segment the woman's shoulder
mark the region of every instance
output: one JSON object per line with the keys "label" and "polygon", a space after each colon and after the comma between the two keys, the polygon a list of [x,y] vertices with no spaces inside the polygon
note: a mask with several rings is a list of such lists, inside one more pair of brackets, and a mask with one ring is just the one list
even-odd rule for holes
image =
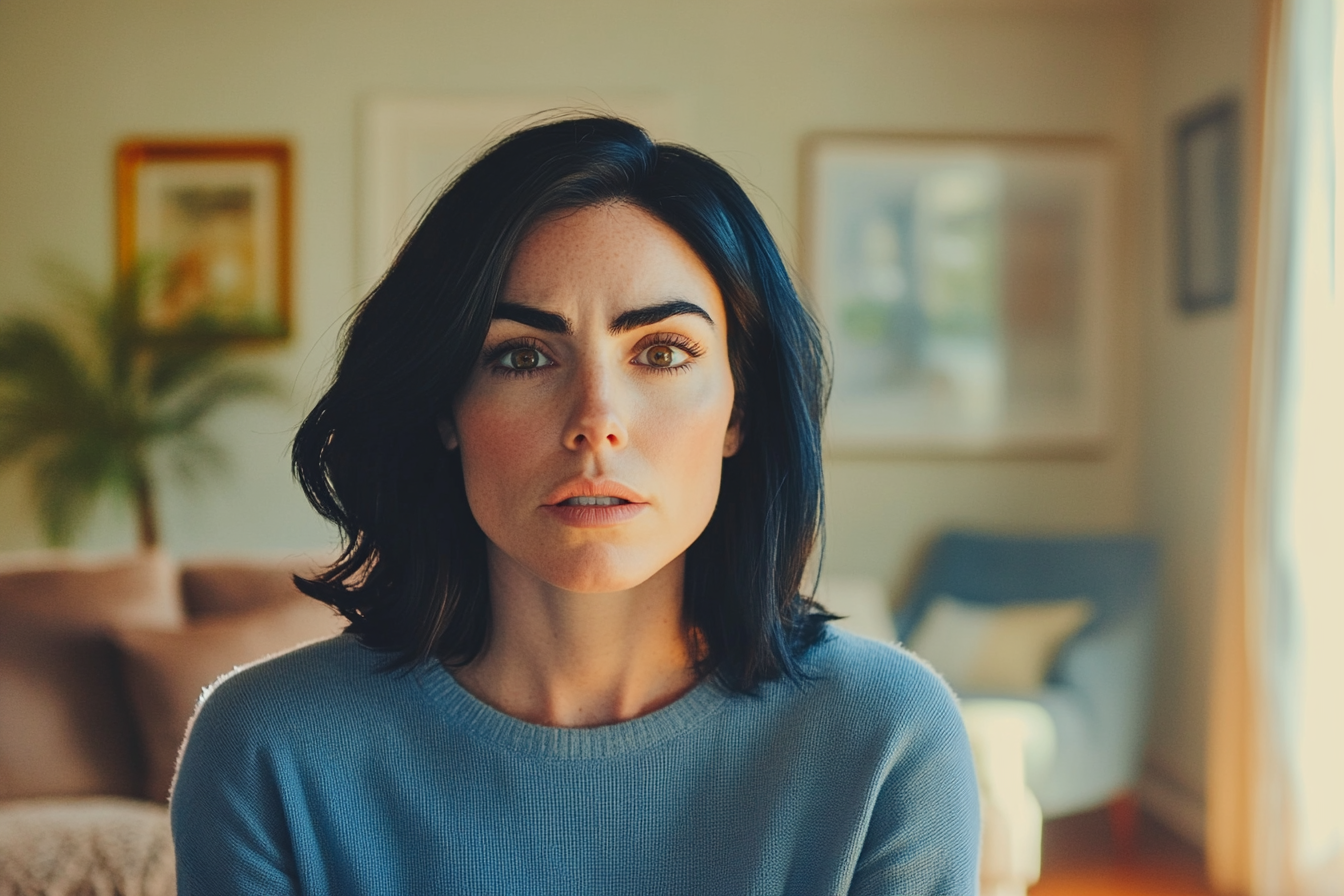
{"label": "woman's shoulder", "polygon": [[811,677],[833,682],[838,686],[877,686],[900,689],[932,689],[950,692],[940,676],[924,661],[902,646],[857,635],[828,624],[823,637],[804,657],[804,666]]}
{"label": "woman's shoulder", "polygon": [[389,658],[364,646],[352,635],[340,635],[239,667],[221,677],[203,692],[193,727],[216,720],[233,724],[246,721],[248,730],[263,731],[289,727],[316,718],[327,718],[358,705],[371,705],[366,698],[377,696],[373,692],[395,688],[396,673],[380,674]]}

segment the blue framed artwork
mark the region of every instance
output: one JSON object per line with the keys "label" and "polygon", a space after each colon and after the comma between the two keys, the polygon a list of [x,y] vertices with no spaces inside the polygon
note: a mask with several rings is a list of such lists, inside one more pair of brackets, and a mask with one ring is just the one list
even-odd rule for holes
{"label": "blue framed artwork", "polygon": [[1240,123],[1239,102],[1227,96],[1206,104],[1179,118],[1174,130],[1174,196],[1173,211],[1176,287],[1179,307],[1190,314],[1232,305],[1237,285],[1239,226]]}
{"label": "blue framed artwork", "polygon": [[1114,281],[1116,167],[1110,147],[1101,140],[1064,138],[947,137],[836,134],[811,137],[804,152],[804,268],[806,281],[832,343],[835,381],[826,427],[831,452],[996,455],[1095,454],[1107,445],[1111,424],[1112,293]]}

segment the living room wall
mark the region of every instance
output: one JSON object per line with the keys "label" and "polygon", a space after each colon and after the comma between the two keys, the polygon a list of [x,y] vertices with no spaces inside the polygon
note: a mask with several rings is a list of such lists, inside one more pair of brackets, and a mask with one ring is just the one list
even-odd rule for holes
{"label": "living room wall", "polygon": [[[41,298],[32,262],[54,252],[98,276],[111,272],[113,246],[111,162],[115,142],[128,135],[275,134],[292,138],[297,152],[296,328],[287,347],[255,354],[294,387],[285,406],[244,405],[225,414],[216,425],[234,456],[230,477],[193,491],[168,484],[163,497],[165,541],[180,554],[302,549],[324,544],[330,537],[290,481],[284,452],[293,427],[327,371],[340,321],[360,295],[354,272],[357,109],[373,93],[457,94],[566,93],[588,103],[612,95],[647,94],[670,97],[686,110],[686,136],[750,182],[777,237],[791,256],[796,251],[798,154],[803,135],[821,129],[1105,135],[1133,162],[1139,145],[1146,32],[1145,7],[1109,2],[920,3],[873,0],[690,0],[680,3],[394,0],[378,3],[135,0],[130,2],[7,0],[0,16],[0,304]],[[1104,456],[1088,460],[972,461],[831,458],[829,465],[829,567],[899,581],[918,542],[948,523],[1018,529],[1120,530],[1137,521],[1137,334],[1141,284],[1133,280],[1134,229],[1125,226],[1115,341],[1122,364],[1116,441]],[[21,478],[13,471],[0,478],[0,549],[36,545],[37,533]],[[129,545],[133,532],[127,516],[104,507],[82,544],[102,548]],[[1126,226],[1138,209],[1124,208]]]}
{"label": "living room wall", "polygon": [[[1179,312],[1173,285],[1169,193],[1171,129],[1178,116],[1213,98],[1232,94],[1248,100],[1254,75],[1257,14],[1255,0],[1185,0],[1155,9],[1146,145],[1147,187],[1143,256],[1150,261],[1144,324],[1143,455],[1140,482],[1140,517],[1145,528],[1161,538],[1165,553],[1165,597],[1154,678],[1160,683],[1153,706],[1143,796],[1167,822],[1197,842],[1202,841],[1207,708],[1212,627],[1222,506],[1226,494],[1240,321],[1248,310],[1249,296],[1243,283],[1232,308],[1189,315]],[[1243,115],[1248,141],[1255,131]],[[1256,172],[1246,169],[1243,181],[1248,184]]]}

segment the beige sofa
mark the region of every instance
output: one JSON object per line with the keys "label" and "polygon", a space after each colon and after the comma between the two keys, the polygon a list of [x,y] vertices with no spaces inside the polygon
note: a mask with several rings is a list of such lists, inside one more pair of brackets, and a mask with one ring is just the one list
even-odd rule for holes
{"label": "beige sofa", "polygon": [[290,575],[314,569],[313,557],[295,556],[270,560],[204,560],[179,564],[161,553],[96,558],[57,552],[39,552],[0,559],[0,894],[153,896],[175,892],[166,801],[177,753],[188,719],[204,687],[236,666],[339,631],[344,620],[293,588]]}

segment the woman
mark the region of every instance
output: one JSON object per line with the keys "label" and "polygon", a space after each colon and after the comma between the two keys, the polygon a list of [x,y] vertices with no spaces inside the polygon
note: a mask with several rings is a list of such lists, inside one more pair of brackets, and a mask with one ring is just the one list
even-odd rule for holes
{"label": "woman", "polygon": [[691,149],[654,143],[635,125],[607,117],[548,122],[505,138],[465,171],[439,199],[351,322],[335,380],[296,435],[293,466],[315,508],[341,528],[347,548],[337,565],[299,587],[349,618],[348,634],[245,670],[220,683],[200,709],[185,748],[171,805],[182,893],[970,894],[975,891],[978,821],[975,784],[963,730],[951,695],[930,671],[901,651],[838,633],[798,590],[822,517],[820,432],[826,377],[819,331],[799,301],[765,225],[742,190],[721,167]]}

